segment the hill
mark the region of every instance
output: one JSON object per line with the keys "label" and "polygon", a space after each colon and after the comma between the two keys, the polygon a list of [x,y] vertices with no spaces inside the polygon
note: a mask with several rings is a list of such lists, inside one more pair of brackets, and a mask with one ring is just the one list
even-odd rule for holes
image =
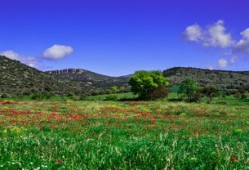
{"label": "hill", "polygon": [[[196,81],[202,86],[214,86],[219,89],[223,91],[229,91],[234,92],[238,90],[249,90],[249,71],[235,71],[213,70],[204,69],[185,67],[175,67],[163,71],[163,75],[169,78],[172,85],[178,84],[185,79],[188,78],[194,79]],[[129,78],[133,75],[117,77],[113,77],[95,73],[87,70],[81,69],[63,69],[65,70],[60,70],[48,71],[50,74],[82,82],[102,88],[109,88],[113,86],[122,86],[127,89],[129,88],[128,83]]]}
{"label": "hill", "polygon": [[[66,95],[71,93],[84,94],[92,94],[107,93],[107,91],[101,89],[107,89],[116,86],[121,87],[122,91],[129,91],[128,80],[132,75],[113,77],[95,73],[84,69],[68,69],[43,72],[23,64],[18,61],[12,60],[3,56],[0,56],[0,96],[3,94],[15,95],[20,94],[31,94],[37,92],[48,92],[53,94]],[[240,90],[249,91],[249,71],[234,71],[212,70],[194,68],[180,67],[175,67],[163,71],[163,75],[169,78],[172,85],[176,85],[185,79],[190,78],[195,80],[203,86],[212,85],[223,91],[229,91],[233,92]]]}
{"label": "hill", "polygon": [[66,79],[57,77],[43,72],[36,69],[23,64],[18,61],[12,60],[3,56],[0,56],[0,95],[5,94],[10,95],[27,94],[31,94],[37,92],[46,92],[54,94],[64,95],[69,94],[73,92],[82,93],[87,93],[93,88],[89,85],[86,85],[82,83],[76,82]]}
{"label": "hill", "polygon": [[58,70],[48,71],[48,73],[53,75],[58,76],[69,79],[82,82],[91,85],[93,85],[100,88],[109,88],[115,86],[123,87],[124,89],[128,89],[128,81],[130,77],[130,75],[127,76],[115,77],[108,76],[92,72],[87,70],[81,69],[65,69],[63,70]]}
{"label": "hill", "polygon": [[249,90],[249,71],[229,71],[217,70],[199,69],[197,68],[176,67],[162,71],[164,76],[169,78],[170,79],[172,84],[177,84],[184,80],[184,79],[189,78],[193,79],[198,82],[203,86],[213,85],[214,86],[221,90],[227,91],[238,90]]}

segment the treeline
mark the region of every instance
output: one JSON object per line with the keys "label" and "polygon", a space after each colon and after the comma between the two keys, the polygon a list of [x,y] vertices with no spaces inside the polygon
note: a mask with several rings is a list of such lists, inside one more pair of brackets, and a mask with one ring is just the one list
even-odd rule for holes
{"label": "treeline", "polygon": [[[170,90],[168,89],[173,89],[170,83],[169,79],[164,77],[162,72],[158,71],[138,71],[129,79],[129,84],[133,93],[138,95],[139,99],[144,100],[150,100],[162,98],[166,98]],[[245,88],[241,88],[235,91],[220,89],[215,86],[211,84],[205,85],[201,85],[196,81],[190,78],[185,78],[184,80],[174,85],[174,90],[178,95],[178,100],[184,100],[188,102],[196,102],[200,101],[202,97],[207,97],[207,103],[211,103],[214,97],[222,96],[233,95],[237,98],[247,98],[247,94],[249,91],[249,89]]]}

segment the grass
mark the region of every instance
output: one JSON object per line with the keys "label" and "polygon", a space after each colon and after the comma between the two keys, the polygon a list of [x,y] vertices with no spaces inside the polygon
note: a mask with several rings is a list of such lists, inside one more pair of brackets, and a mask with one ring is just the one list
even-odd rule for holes
{"label": "grass", "polygon": [[221,169],[249,169],[249,113],[248,100],[240,100],[230,97],[222,99],[216,99],[209,105],[204,103],[192,104],[181,102],[153,101],[146,102],[130,101],[101,101],[97,100],[91,101],[51,100],[47,101],[9,100],[0,101],[0,169],[147,169]]}

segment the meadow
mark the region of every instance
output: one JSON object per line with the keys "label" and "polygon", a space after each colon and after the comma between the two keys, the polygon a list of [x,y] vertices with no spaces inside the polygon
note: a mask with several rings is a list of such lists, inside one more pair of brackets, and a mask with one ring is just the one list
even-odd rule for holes
{"label": "meadow", "polygon": [[0,101],[0,169],[32,169],[36,170],[61,169],[137,169],[173,169],[177,170],[186,169],[210,170],[217,169],[249,169],[249,101],[237,99],[230,97],[214,100],[212,104],[200,103],[173,102],[168,100],[148,101],[105,101],[99,97],[93,98],[84,101],[62,100],[44,100],[40,101],[7,99]]}

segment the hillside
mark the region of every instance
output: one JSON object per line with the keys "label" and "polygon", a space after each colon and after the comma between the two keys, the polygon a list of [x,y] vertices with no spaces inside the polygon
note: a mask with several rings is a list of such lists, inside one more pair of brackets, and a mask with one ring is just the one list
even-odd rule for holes
{"label": "hillside", "polygon": [[128,87],[128,81],[130,76],[113,77],[95,73],[87,70],[81,69],[66,69],[62,70],[57,70],[49,71],[47,72],[53,75],[58,76],[69,79],[82,82],[87,84],[102,88],[109,88],[113,86],[121,86],[125,88],[126,90]]}
{"label": "hillside", "polygon": [[195,80],[199,82],[201,86],[211,85],[215,86],[220,89],[223,90],[227,90],[240,89],[249,90],[249,71],[231,71],[215,70],[201,69],[193,68],[177,67],[173,67],[175,68],[168,69],[163,71],[163,75],[171,80],[171,83],[176,84],[180,83],[182,81],[186,78],[190,78]]}
{"label": "hillside", "polygon": [[0,94],[14,95],[19,94],[31,94],[35,92],[47,92],[55,94],[64,95],[74,92],[83,93],[88,93],[92,87],[89,84],[88,86],[82,83],[76,82],[62,78],[59,78],[49,74],[45,73],[33,68],[27,66],[23,64],[18,61],[12,60],[3,56],[0,56]]}
{"label": "hillside", "polygon": [[[0,95],[5,94],[13,95],[20,94],[31,94],[35,92],[47,92],[62,95],[66,95],[71,93],[86,94],[92,94],[97,93],[102,88],[106,89],[115,86],[122,87],[123,92],[129,90],[128,81],[131,75],[118,77],[113,77],[95,73],[84,69],[68,69],[43,72],[25,65],[17,61],[9,59],[3,56],[0,56]],[[212,70],[181,67],[175,67],[163,71],[164,76],[169,78],[172,85],[174,85],[179,83],[186,78],[191,78],[199,82],[202,86],[211,85],[216,86],[218,89],[226,91],[235,91],[240,89],[249,91],[249,71],[230,71]],[[106,93],[104,91],[100,93]]]}

